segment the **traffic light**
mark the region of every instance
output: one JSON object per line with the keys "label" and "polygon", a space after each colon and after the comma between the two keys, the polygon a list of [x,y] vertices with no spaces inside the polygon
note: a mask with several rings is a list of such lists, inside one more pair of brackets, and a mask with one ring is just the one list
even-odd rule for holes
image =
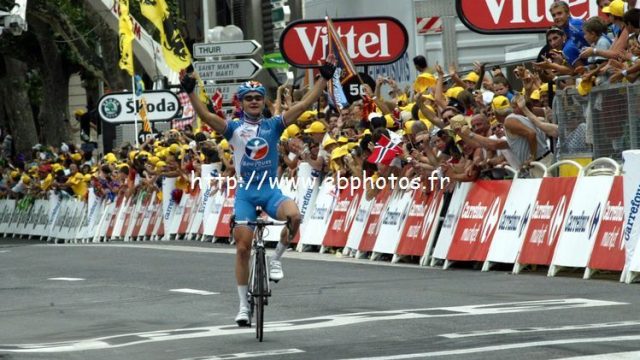
{"label": "traffic light", "polygon": [[263,47],[266,53],[267,52],[279,49],[279,39],[281,34],[291,19],[291,10],[287,0],[271,0],[263,2],[263,20],[264,36]]}

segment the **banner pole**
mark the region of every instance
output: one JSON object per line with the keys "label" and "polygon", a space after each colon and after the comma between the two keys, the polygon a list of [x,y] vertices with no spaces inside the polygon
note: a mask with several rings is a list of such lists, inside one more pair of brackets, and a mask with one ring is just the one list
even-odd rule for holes
{"label": "banner pole", "polygon": [[138,135],[138,109],[137,104],[136,91],[135,76],[132,76],[132,91],[134,110],[134,116],[135,146],[137,150],[139,148]]}

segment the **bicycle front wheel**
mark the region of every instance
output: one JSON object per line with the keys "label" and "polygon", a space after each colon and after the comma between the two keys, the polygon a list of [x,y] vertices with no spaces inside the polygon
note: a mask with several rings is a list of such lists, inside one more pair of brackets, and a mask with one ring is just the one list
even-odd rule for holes
{"label": "bicycle front wheel", "polygon": [[256,290],[255,294],[256,318],[256,336],[261,343],[263,341],[264,309],[267,288],[265,288],[266,270],[266,264],[265,259],[266,255],[264,249],[258,249],[256,252],[256,265],[255,280]]}

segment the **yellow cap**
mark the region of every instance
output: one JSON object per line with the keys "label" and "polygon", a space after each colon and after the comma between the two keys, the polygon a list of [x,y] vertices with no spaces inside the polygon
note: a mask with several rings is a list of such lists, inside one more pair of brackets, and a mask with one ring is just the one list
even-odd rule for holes
{"label": "yellow cap", "polygon": [[289,138],[290,137],[294,137],[300,133],[301,131],[299,127],[295,124],[291,124],[293,125],[288,126],[285,131]]}
{"label": "yellow cap", "polygon": [[333,144],[337,144],[338,142],[334,139],[330,137],[329,136],[322,144],[323,148],[325,148],[325,149],[329,146]]}
{"label": "yellow cap", "polygon": [[537,89],[533,91],[530,97],[531,100],[540,100],[541,98],[540,90]]}
{"label": "yellow cap", "polygon": [[423,95],[423,98],[428,100],[435,101],[435,99],[434,95],[430,94],[426,94],[428,95]]}
{"label": "yellow cap", "polygon": [[362,135],[372,135],[371,131],[370,129],[366,129],[364,130]]}
{"label": "yellow cap", "polygon": [[167,165],[167,163],[163,161],[158,161],[155,165],[155,169],[158,170],[160,170]]}
{"label": "yellow cap", "polygon": [[583,79],[577,86],[576,88],[579,94],[579,95],[584,96],[590,93],[591,90],[593,85],[591,80],[585,80]]}
{"label": "yellow cap", "polygon": [[130,161],[133,161],[134,160],[138,153],[138,151],[137,150],[133,150],[129,152],[128,157]]}
{"label": "yellow cap", "polygon": [[459,86],[457,86],[455,87],[449,88],[445,93],[446,96],[450,98],[457,98],[458,95],[465,89]]}
{"label": "yellow cap", "polygon": [[289,138],[288,134],[285,130],[285,132],[283,132],[280,138],[280,141],[283,142],[288,140]]}
{"label": "yellow cap", "polygon": [[340,136],[337,140],[337,143],[341,144],[345,144],[349,142],[348,138],[344,136]]}
{"label": "yellow cap", "polygon": [[310,127],[304,130],[305,133],[324,133],[326,132],[326,128],[324,124],[319,121],[315,121],[311,123]]}
{"label": "yellow cap", "polygon": [[428,73],[425,72],[418,75],[414,83],[414,88],[416,92],[422,92],[426,90],[426,89],[435,85],[436,83],[436,79],[432,74]]}
{"label": "yellow cap", "polygon": [[74,113],[75,116],[81,116],[85,114],[86,114],[87,111],[85,109],[79,108],[75,110]]}
{"label": "yellow cap", "polygon": [[107,153],[103,158],[104,161],[109,164],[115,163],[117,161],[117,157],[112,153]]}
{"label": "yellow cap", "polygon": [[355,142],[350,142],[346,144],[346,146],[349,151],[359,146],[359,143]]}
{"label": "yellow cap", "polygon": [[473,72],[470,72],[461,80],[465,81],[469,81],[475,83],[477,83],[478,82],[480,78],[478,74],[472,71]]}
{"label": "yellow cap", "polygon": [[175,154],[181,151],[181,146],[175,143],[170,145],[169,150],[170,153]]}
{"label": "yellow cap", "polygon": [[331,160],[335,160],[344,156],[348,154],[348,150],[347,146],[340,146],[342,147],[338,147],[332,151],[331,156]]}
{"label": "yellow cap", "polygon": [[58,172],[59,171],[64,169],[62,165],[57,163],[51,165],[52,171],[54,173]]}
{"label": "yellow cap", "polygon": [[227,140],[225,139],[224,139],[217,145],[223,150],[229,150],[229,144]]}
{"label": "yellow cap", "polygon": [[26,185],[30,184],[31,180],[31,179],[27,174],[23,174],[21,178],[21,181]]}
{"label": "yellow cap", "polygon": [[116,165],[116,169],[118,169],[118,170],[126,167],[127,168],[130,166],[126,163],[120,163]]}
{"label": "yellow cap", "polygon": [[494,110],[503,110],[511,107],[510,102],[508,98],[504,96],[496,96],[492,101],[492,106]]}
{"label": "yellow cap", "polygon": [[155,156],[152,156],[148,158],[148,162],[152,165],[156,165],[158,161],[159,162],[160,161],[159,157]]}
{"label": "yellow cap", "polygon": [[626,4],[624,1],[620,0],[613,0],[609,5],[610,14],[617,17],[623,17],[624,14],[626,10],[625,11]]}
{"label": "yellow cap", "polygon": [[313,111],[310,110],[303,112],[298,119],[298,121],[302,122],[306,122],[311,120],[311,119],[316,117],[318,112],[317,111]]}
{"label": "yellow cap", "polygon": [[10,175],[12,179],[17,180],[17,179],[20,175],[20,172],[16,170],[12,171],[11,171]]}
{"label": "yellow cap", "polygon": [[611,13],[610,8],[610,6],[608,5],[602,8],[602,12],[606,14],[610,14]]}
{"label": "yellow cap", "polygon": [[413,125],[416,121],[415,120],[411,120],[404,123],[404,131],[405,135],[411,135],[412,133],[412,129]]}
{"label": "yellow cap", "polygon": [[73,161],[78,162],[82,160],[82,155],[79,153],[72,153],[74,154],[70,154],[72,155],[70,156]]}

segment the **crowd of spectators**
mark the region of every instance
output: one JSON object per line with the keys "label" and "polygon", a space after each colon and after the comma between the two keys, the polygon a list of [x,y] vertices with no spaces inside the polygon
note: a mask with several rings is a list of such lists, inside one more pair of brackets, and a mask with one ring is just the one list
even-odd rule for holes
{"label": "crowd of spectators", "polygon": [[[522,176],[539,176],[537,168],[529,166],[535,161],[550,165],[554,159],[552,151],[558,132],[550,107],[556,84],[562,88],[575,86],[580,94],[587,94],[592,86],[622,80],[632,82],[640,75],[639,46],[640,10],[622,0],[597,0],[603,16],[582,20],[571,18],[567,2],[555,1],[549,9],[555,23],[546,33],[547,42],[536,62],[515,68],[513,75],[522,83],[522,89],[514,89],[500,67],[486,68],[485,64],[476,63],[472,72],[460,73],[454,63],[445,68],[437,64],[429,67],[423,55],[412,59],[418,74],[413,86],[402,89],[391,78],[379,77],[374,90],[365,85],[366,95],[344,108],[337,108],[328,92],[282,134],[280,146],[280,176],[295,177],[301,162],[307,162],[319,176],[356,176],[420,178],[426,186],[431,184],[429,177],[447,178],[449,190],[455,183],[487,179],[500,179],[510,176],[505,166],[521,171]],[[119,193],[156,192],[160,198],[162,177],[177,177],[176,190],[170,195],[178,197],[191,191],[191,177],[199,175],[202,164],[219,163],[220,176],[234,176],[232,150],[226,140],[204,127],[195,132],[189,127],[183,131],[171,130],[136,147],[127,144],[99,158],[93,148],[63,143],[58,147],[35,145],[32,153],[3,158],[0,195],[13,198],[46,196],[49,191],[85,200],[90,187],[99,197],[114,199]],[[306,95],[304,90],[281,85],[265,110],[265,116],[281,114]],[[371,162],[370,157],[384,139],[400,150],[391,162]],[[577,80],[556,81],[560,75],[575,75]],[[367,192],[370,197],[381,189],[373,188]]]}

